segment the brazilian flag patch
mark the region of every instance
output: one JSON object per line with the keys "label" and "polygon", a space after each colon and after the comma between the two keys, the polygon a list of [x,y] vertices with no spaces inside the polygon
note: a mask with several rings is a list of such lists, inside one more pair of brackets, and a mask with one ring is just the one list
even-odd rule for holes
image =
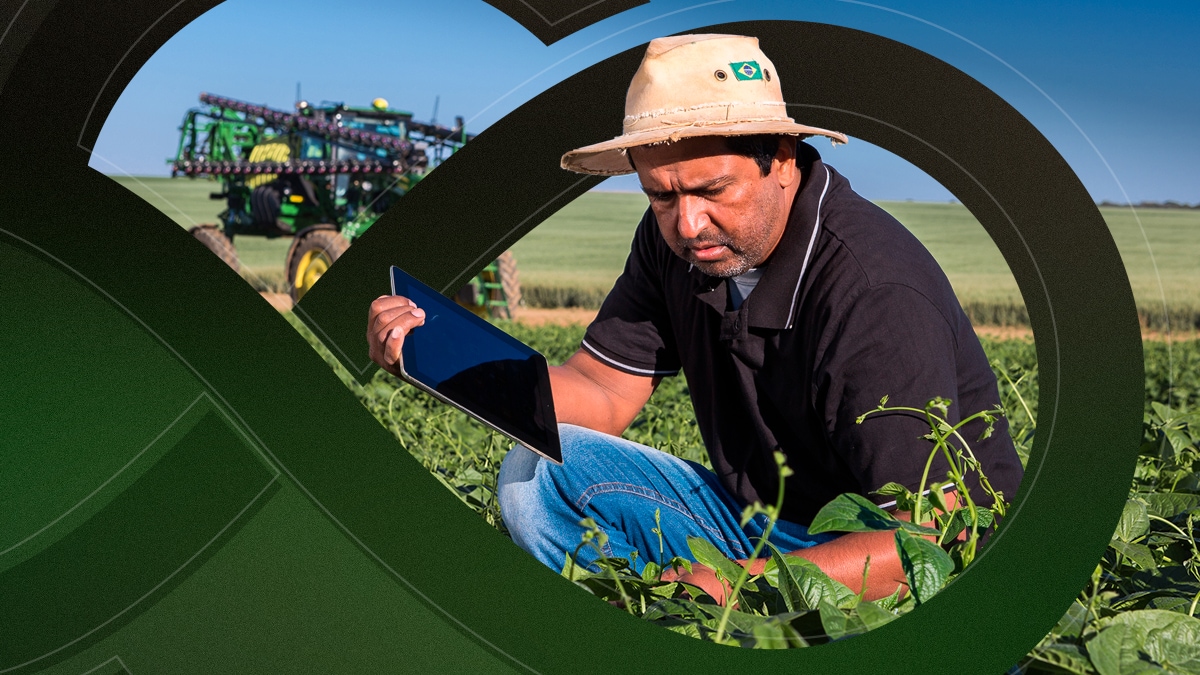
{"label": "brazilian flag patch", "polygon": [[747,61],[745,62],[736,62],[730,64],[736,79],[740,81],[755,80],[763,80],[762,70],[756,61]]}

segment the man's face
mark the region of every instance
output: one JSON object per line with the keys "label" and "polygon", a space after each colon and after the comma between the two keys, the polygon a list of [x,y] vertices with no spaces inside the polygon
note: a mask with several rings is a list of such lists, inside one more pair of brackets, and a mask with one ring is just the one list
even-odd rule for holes
{"label": "man's face", "polygon": [[790,148],[781,148],[768,175],[764,177],[756,162],[751,158],[730,153],[720,137],[701,137],[669,144],[632,148],[631,153],[644,191],[647,195],[665,241],[676,254],[710,276],[723,277],[737,276],[765,261],[782,237],[798,174],[794,183],[782,174],[794,173],[794,163],[780,171],[793,157]]}

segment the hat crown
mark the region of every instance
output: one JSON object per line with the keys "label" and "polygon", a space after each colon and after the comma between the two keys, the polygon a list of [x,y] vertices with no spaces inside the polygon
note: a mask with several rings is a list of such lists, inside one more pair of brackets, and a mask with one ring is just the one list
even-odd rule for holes
{"label": "hat crown", "polygon": [[842,133],[796,123],[788,114],[778,76],[772,63],[759,47],[757,38],[722,34],[698,34],[659,38],[651,41],[627,91],[622,136],[569,151],[562,156],[561,167],[575,172],[609,176],[634,172],[626,153],[630,148],[672,142],[703,136],[737,136],[759,134],[793,135],[802,138],[814,135],[826,136],[836,143],[845,143],[849,139]]}
{"label": "hat crown", "polygon": [[778,76],[771,62],[760,49],[757,38],[731,35],[703,34],[674,36],[652,40],[627,92],[624,124],[625,133],[643,132],[652,129],[669,127],[763,121],[793,121],[787,115]]}

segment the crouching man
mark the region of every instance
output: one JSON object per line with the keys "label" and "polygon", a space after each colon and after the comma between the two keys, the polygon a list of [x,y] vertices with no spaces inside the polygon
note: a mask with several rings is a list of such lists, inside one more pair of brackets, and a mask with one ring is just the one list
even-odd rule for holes
{"label": "crouching man", "polygon": [[[782,451],[793,474],[785,478],[783,511],[769,538],[777,548],[812,561],[833,578],[857,590],[868,558],[867,598],[886,597],[905,581],[891,532],[809,535],[806,526],[821,507],[842,492],[888,500],[871,493],[890,481],[917,490],[931,449],[924,417],[883,413],[855,423],[886,395],[893,404],[920,408],[934,396],[950,399],[950,422],[999,403],[997,383],[981,347],[945,276],[923,246],[893,218],[852,191],[848,182],[801,139],[817,135],[846,143],[843,134],[798,124],[788,117],[776,70],[752,37],[691,34],[653,40],[629,88],[622,136],[564,154],[561,166],[571,171],[608,176],[636,172],[650,205],[637,228],[625,268],[572,358],[550,371],[565,463],[557,466],[518,446],[505,458],[498,483],[501,513],[516,543],[557,572],[578,546],[588,517],[607,534],[604,555],[664,563],[674,556],[692,558],[686,537],[704,537],[730,558],[746,559],[768,523],[762,514],[743,527],[739,521],[747,503],[774,503],[781,477],[773,455]],[[619,438],[662,380],[683,371],[713,470]],[[385,297],[372,303],[367,334],[373,360],[394,373],[404,334],[420,325],[424,314],[405,298]],[[971,447],[994,488],[1013,496],[1023,473],[1003,419],[991,437]],[[711,570],[697,564],[685,579],[720,599],[725,593]],[[940,457],[929,472],[930,480],[944,479],[947,466]],[[598,554],[585,546],[576,562],[588,566]],[[964,438],[978,438],[983,423],[965,429]]]}

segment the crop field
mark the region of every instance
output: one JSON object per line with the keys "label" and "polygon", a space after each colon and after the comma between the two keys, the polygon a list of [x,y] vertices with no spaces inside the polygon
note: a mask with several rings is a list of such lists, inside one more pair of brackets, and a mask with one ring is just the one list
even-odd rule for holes
{"label": "crop field", "polygon": [[[564,297],[601,299],[622,269],[631,234],[647,204],[643,195],[630,193],[587,193],[555,214],[514,246],[528,295],[534,303],[543,298],[547,306]],[[1164,300],[1170,309],[1173,327],[1197,327],[1200,323],[1200,228],[1200,212],[1188,210],[1144,209],[1135,214],[1127,209],[1105,207],[1101,209],[1121,253],[1145,324],[1161,329]],[[1029,325],[1017,284],[998,249],[976,219],[960,203],[882,202],[878,203],[914,233],[938,260],[974,323],[981,325]]]}
{"label": "crop field", "polygon": [[[1137,468],[1122,519],[1095,574],[1054,629],[1009,673],[1014,674],[1114,675],[1137,672],[1200,673],[1200,620],[1194,617],[1200,595],[1200,554],[1195,539],[1200,510],[1200,486],[1195,469],[1200,458],[1200,414],[1184,412],[1200,407],[1200,341],[1174,343],[1170,360],[1165,342],[1146,342],[1146,415]],[[859,634],[889,622],[911,610],[949,583],[971,559],[963,544],[949,544],[953,533],[968,523],[994,519],[1003,513],[979,510],[979,521],[971,521],[965,509],[934,519],[935,531],[947,547],[921,546],[895,522],[897,542],[909,554],[905,567],[912,593],[869,602],[799,559],[764,550],[758,556],[771,558],[762,574],[752,576],[695,540],[692,547],[696,559],[712,567],[733,586],[739,605],[720,604],[696,587],[661,579],[662,568],[652,564],[636,575],[625,559],[602,559],[598,570],[569,566],[562,573],[581,588],[645,621],[700,639],[751,648],[801,648]],[[287,314],[383,426],[441,482],[489,523],[505,533],[495,497],[497,471],[511,443],[381,371],[365,387],[357,384],[291,314]],[[1034,344],[1027,340],[982,341],[1000,381],[1004,411],[1023,462],[1027,460],[1037,418],[1038,382]],[[666,379],[624,437],[708,465],[708,459],[697,431],[685,381],[678,377]],[[547,326],[536,328],[501,321],[501,327],[545,354],[552,363],[561,362],[577,348],[583,326]],[[835,532],[878,526],[881,521],[844,495],[816,516]],[[604,535],[595,529],[584,536],[581,546]],[[771,515],[777,504],[760,508]]]}
{"label": "crop field", "polygon": [[[526,300],[531,306],[552,307],[568,306],[597,307],[621,271],[633,230],[648,202],[640,193],[588,193],[560,210],[514,246]],[[1162,330],[1165,304],[1174,330],[1200,327],[1200,211],[1177,209],[1129,209],[1105,206],[1101,211],[1124,259],[1145,325]],[[883,202],[879,205],[907,226],[926,246],[942,266],[973,321],[980,325],[1028,325],[1028,320],[1015,281],[997,248],[972,215],[959,203]],[[214,222],[224,203],[207,197],[218,185],[208,180],[114,177],[118,182],[144,198],[184,227]],[[235,241],[248,280],[260,290],[283,290],[282,267],[290,240],[239,236]]]}
{"label": "crop field", "polygon": [[[1146,372],[1143,440],[1123,516],[1095,573],[1054,629],[1009,673],[1029,674],[1200,673],[1200,620],[1195,617],[1200,598],[1200,550],[1195,543],[1200,504],[1200,341],[1144,342]],[[570,565],[562,573],[582,589],[642,619],[695,638],[751,648],[801,648],[866,632],[913,610],[952,580],[975,555],[971,537],[954,544],[955,532],[1003,519],[1003,509],[951,509],[930,520],[940,547],[908,532],[913,528],[874,513],[843,495],[813,521],[835,532],[879,527],[894,530],[912,593],[870,602],[796,558],[761,549],[757,555],[770,559],[762,574],[752,575],[695,541],[691,551],[730,583],[738,603],[719,603],[696,587],[662,579],[663,569],[653,564],[637,575],[625,559],[603,559],[595,570]],[[495,497],[497,471],[511,442],[382,372],[360,386],[289,311],[285,316],[304,334],[377,420],[453,494],[501,532],[506,532]],[[622,266],[631,232],[646,204],[641,194],[589,193],[559,212],[515,246],[527,297],[544,306],[593,305],[601,299]],[[1021,323],[1021,304],[1011,273],[983,230],[959,204],[881,203],[915,233],[942,264],[962,300],[978,323]],[[1159,279],[1171,310],[1195,324],[1199,304],[1200,214],[1193,211],[1140,210],[1101,209],[1126,260],[1140,306],[1162,308]],[[1032,340],[982,340],[1000,381],[1004,412],[1023,462],[1027,459],[1037,421],[1038,371]],[[704,464],[709,462],[696,426],[685,380],[667,378],[624,435],[628,438]],[[119,180],[185,226],[212,221],[221,204],[207,199],[212,183],[162,179]],[[531,326],[502,322],[501,327],[545,354],[552,363],[562,362],[578,347],[582,326]],[[236,243],[254,284],[279,276],[288,241],[240,238]],[[907,493],[897,498],[930,514],[936,505]],[[779,504],[760,505],[770,517]],[[591,531],[594,544],[604,533]]]}

